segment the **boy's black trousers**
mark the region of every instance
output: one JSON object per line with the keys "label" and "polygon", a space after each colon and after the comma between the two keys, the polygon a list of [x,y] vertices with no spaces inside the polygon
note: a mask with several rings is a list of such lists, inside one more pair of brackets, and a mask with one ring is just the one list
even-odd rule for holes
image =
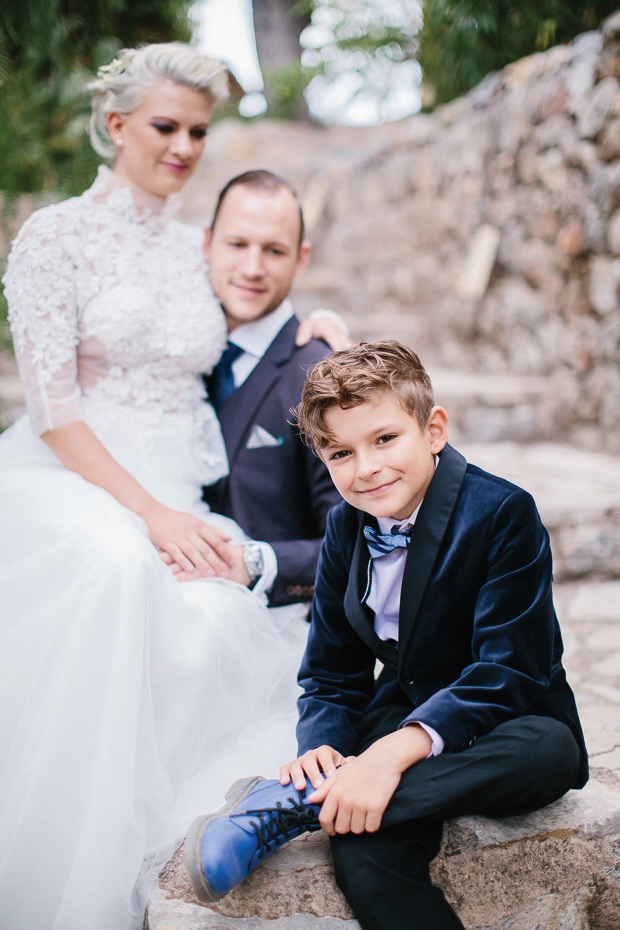
{"label": "boy's black trousers", "polygon": [[[463,925],[445,899],[442,892],[430,883],[429,862],[439,853],[443,820],[463,815],[509,816],[531,812],[561,797],[574,783],[580,760],[577,742],[568,725],[547,717],[525,716],[502,724],[461,752],[445,754],[421,761],[406,771],[383,817],[381,828],[376,833],[348,834],[331,838],[336,880],[350,904],[363,930],[462,930]],[[380,737],[396,729],[409,710],[397,706],[365,721],[360,731],[359,753]]]}

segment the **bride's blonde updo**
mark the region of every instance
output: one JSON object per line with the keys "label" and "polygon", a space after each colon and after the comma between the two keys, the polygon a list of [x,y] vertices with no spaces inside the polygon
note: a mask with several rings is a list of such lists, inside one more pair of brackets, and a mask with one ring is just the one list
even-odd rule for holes
{"label": "bride's blonde updo", "polygon": [[122,49],[110,64],[100,68],[95,79],[86,86],[92,93],[92,113],[90,123],[90,140],[96,152],[107,159],[114,159],[116,151],[108,130],[107,115],[112,112],[118,112],[124,115],[131,113],[138,104],[143,93],[155,83],[165,80],[187,87],[205,95],[211,104],[226,100],[228,96],[228,80],[224,64],[216,59],[205,57],[183,43],[159,43],[147,45],[136,49]]}

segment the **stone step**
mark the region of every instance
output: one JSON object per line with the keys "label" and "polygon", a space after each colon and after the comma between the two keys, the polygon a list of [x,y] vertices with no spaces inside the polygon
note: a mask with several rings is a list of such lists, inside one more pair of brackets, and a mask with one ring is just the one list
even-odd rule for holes
{"label": "stone step", "polygon": [[[617,930],[620,839],[620,786],[593,779],[582,792],[570,792],[563,799],[532,815],[494,820],[478,817],[466,817],[446,822],[442,851],[430,867],[433,881],[440,886],[466,927],[479,930]],[[275,854],[216,906],[208,909],[197,902],[188,885],[180,849],[150,896],[147,930],[254,930],[260,928],[299,930],[354,930],[359,927],[334,883],[327,837],[321,833],[300,837]]]}
{"label": "stone step", "polygon": [[[438,403],[444,405],[449,412],[451,438],[455,445],[466,441],[489,442],[512,440],[527,442],[537,441],[549,433],[545,402],[549,391],[549,383],[546,378],[505,375],[485,375],[431,368],[429,372],[432,378]],[[25,409],[23,390],[14,361],[6,352],[0,358],[0,427],[8,427]]]}
{"label": "stone step", "polygon": [[547,411],[550,386],[550,380],[544,376],[492,375],[447,369],[430,365],[428,371],[432,381],[437,403],[445,407],[449,414],[451,440],[457,447],[465,442],[496,442],[510,440],[525,442],[537,441],[549,434],[549,416]]}
{"label": "stone step", "polygon": [[[549,392],[549,380],[543,377],[503,375],[485,375],[430,367],[429,372],[432,378],[438,403],[444,405],[449,412],[451,437],[455,445],[466,441],[489,442],[512,440],[526,442],[536,441],[547,435],[548,421],[546,414],[545,400]],[[0,355],[0,426],[7,427],[25,410],[23,391],[14,360],[7,352]]]}
{"label": "stone step", "polygon": [[511,481],[532,493],[551,538],[554,561],[554,576],[557,581],[589,577],[620,578],[620,457],[597,453],[555,443],[521,444],[517,442],[477,443],[466,442],[457,446],[470,462]]}
{"label": "stone step", "polygon": [[[526,442],[538,440],[546,434],[545,399],[549,390],[549,380],[543,377],[503,375],[485,375],[430,367],[429,372],[434,384],[437,402],[445,406],[450,414],[451,437],[456,445],[465,441],[494,442],[508,439]],[[0,355],[0,426],[7,427],[25,410],[23,391],[14,360],[7,352]]]}
{"label": "stone step", "polygon": [[[528,817],[493,820],[468,816],[447,823],[441,853],[433,864],[433,876],[470,930],[617,930],[620,907],[620,631],[618,620],[620,581],[590,581],[556,585],[555,596],[566,648],[565,659],[568,677],[576,693],[590,757],[592,777],[587,787]],[[150,897],[148,910],[149,930],[336,930],[357,930],[358,926],[333,880],[326,837],[314,833],[294,841],[265,862],[242,885],[213,908],[205,908],[194,899],[180,849],[162,873]]]}
{"label": "stone step", "polygon": [[222,930],[235,927],[241,930],[263,928],[294,930],[359,930],[359,925],[333,879],[329,843],[325,834],[320,833],[301,836],[266,860],[263,866],[216,905],[209,907],[202,906],[194,896],[185,867],[182,845],[162,872],[149,898],[146,927],[151,930]]}
{"label": "stone step", "polygon": [[149,904],[149,914],[143,930],[359,930],[359,924],[355,919],[343,920],[338,918],[322,917],[305,914],[297,914],[272,920],[254,916],[247,918],[228,918],[200,905],[177,901],[171,906],[170,900],[162,889],[157,888],[151,896]]}

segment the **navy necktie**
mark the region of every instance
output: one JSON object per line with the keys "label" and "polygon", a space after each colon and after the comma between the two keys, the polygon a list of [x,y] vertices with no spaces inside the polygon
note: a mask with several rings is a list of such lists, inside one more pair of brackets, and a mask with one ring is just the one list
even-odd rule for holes
{"label": "navy necktie", "polygon": [[364,526],[364,536],[366,540],[371,558],[377,558],[387,554],[398,548],[408,549],[411,542],[410,529],[405,533],[400,532],[402,528],[397,524],[392,527],[390,534],[381,534],[371,526]]}
{"label": "navy necktie", "polygon": [[234,375],[233,377],[232,366],[235,360],[242,354],[244,350],[229,340],[227,346],[215,370],[215,374],[214,395],[212,399],[215,409],[219,410],[223,404],[235,390]]}

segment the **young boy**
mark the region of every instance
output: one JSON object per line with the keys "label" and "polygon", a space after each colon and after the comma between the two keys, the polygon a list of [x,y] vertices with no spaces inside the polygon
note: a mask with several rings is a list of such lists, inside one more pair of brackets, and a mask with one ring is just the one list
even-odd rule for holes
{"label": "young boy", "polygon": [[[305,692],[299,701],[298,759],[282,767],[279,782],[248,778],[235,784],[222,811],[195,821],[186,845],[187,862],[196,891],[205,900],[214,901],[240,881],[273,849],[304,830],[322,827],[330,836],[336,879],[364,930],[450,930],[464,926],[429,877],[428,863],[439,851],[443,819],[471,813],[503,817],[537,810],[587,781],[587,756],[574,698],[561,663],[562,641],[552,602],[550,541],[529,493],[470,464],[447,443],[447,414],[435,404],[430,381],[416,354],[398,342],[385,341],[360,345],[322,360],[309,373],[297,413],[300,429],[327,466],[343,501],[331,511],[319,564],[310,635],[299,678]],[[375,678],[377,658],[383,667]]]}

